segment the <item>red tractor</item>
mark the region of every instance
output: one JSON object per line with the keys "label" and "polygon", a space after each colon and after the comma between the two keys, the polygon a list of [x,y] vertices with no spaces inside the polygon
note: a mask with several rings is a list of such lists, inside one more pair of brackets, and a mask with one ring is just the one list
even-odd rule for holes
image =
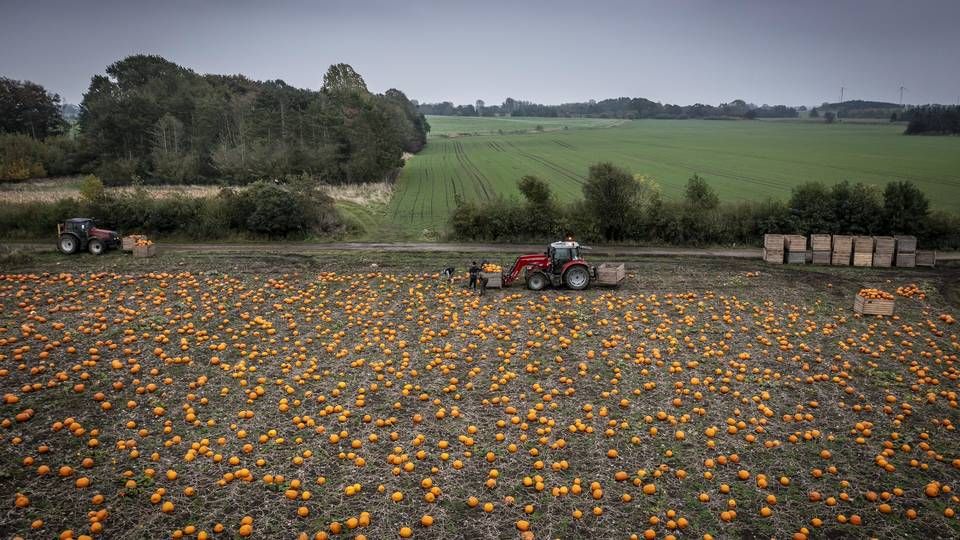
{"label": "red tractor", "polygon": [[503,274],[503,285],[509,285],[522,277],[528,289],[538,291],[549,285],[554,287],[565,286],[576,291],[585,289],[593,282],[604,285],[617,285],[624,277],[624,264],[610,265],[605,263],[598,268],[590,265],[581,257],[581,245],[574,241],[560,241],[550,244],[546,252],[542,254],[529,254],[519,256],[508,273]]}
{"label": "red tractor", "polygon": [[72,218],[58,224],[58,249],[65,254],[73,254],[79,251],[86,250],[95,255],[99,255],[108,249],[114,249],[120,246],[120,237],[118,232],[97,228],[91,218]]}

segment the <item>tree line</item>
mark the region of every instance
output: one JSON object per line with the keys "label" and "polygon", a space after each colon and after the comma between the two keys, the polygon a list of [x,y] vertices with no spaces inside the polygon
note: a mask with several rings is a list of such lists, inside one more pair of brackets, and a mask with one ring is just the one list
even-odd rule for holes
{"label": "tree line", "polygon": [[480,100],[474,105],[455,105],[450,102],[418,104],[418,110],[425,115],[456,116],[496,116],[541,117],[584,117],[637,119],[648,118],[657,119],[794,118],[800,116],[797,108],[781,105],[754,105],[739,99],[716,106],[697,103],[685,106],[658,103],[644,98],[622,97],[597,101],[567,103],[558,105],[546,105],[508,98],[500,105],[486,105]]}
{"label": "tree line", "polygon": [[609,163],[600,163],[590,167],[581,198],[565,205],[552,196],[548,181],[532,176],[524,176],[517,184],[523,200],[501,199],[480,203],[459,200],[450,220],[451,235],[458,240],[505,241],[544,241],[572,235],[585,242],[633,242],[676,245],[755,245],[764,233],[820,233],[874,235],[911,234],[917,236],[925,248],[960,249],[960,215],[930,211],[928,199],[913,183],[906,181],[888,183],[882,190],[872,185],[844,181],[828,187],[816,181],[797,186],[788,201],[722,202],[706,180],[698,175],[691,177],[685,187],[683,199],[675,201],[665,201],[655,180],[627,172]]}
{"label": "tree line", "polygon": [[910,135],[919,134],[950,135],[960,135],[960,106],[927,105],[913,108],[903,114],[908,123],[905,133]]}
{"label": "tree line", "polygon": [[403,152],[417,152],[425,145],[429,125],[413,103],[399,90],[391,89],[382,94],[371,94],[362,77],[346,64],[330,65],[320,90],[295,88],[281,80],[255,81],[241,75],[202,75],[158,56],[136,54],[109,65],[104,74],[94,75],[80,107],[76,137],[67,137],[59,97],[32,83],[0,79],[0,179],[18,179],[54,174],[93,172],[109,183],[124,183],[136,179],[168,183],[224,181],[238,183],[305,173],[329,184],[379,181],[400,170]]}

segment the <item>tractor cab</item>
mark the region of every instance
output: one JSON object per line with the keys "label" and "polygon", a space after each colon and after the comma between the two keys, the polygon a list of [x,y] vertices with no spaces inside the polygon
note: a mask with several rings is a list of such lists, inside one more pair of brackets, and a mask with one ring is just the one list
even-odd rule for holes
{"label": "tractor cab", "polygon": [[567,263],[576,260],[582,260],[580,250],[580,246],[577,242],[569,241],[558,241],[550,244],[546,253],[551,263],[553,273],[559,274]]}

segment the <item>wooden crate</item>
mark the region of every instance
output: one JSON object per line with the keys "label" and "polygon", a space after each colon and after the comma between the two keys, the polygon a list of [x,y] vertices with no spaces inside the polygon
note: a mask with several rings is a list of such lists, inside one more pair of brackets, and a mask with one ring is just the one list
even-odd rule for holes
{"label": "wooden crate", "polygon": [[825,265],[831,265],[831,251],[828,250],[824,251],[812,251],[812,264]]}
{"label": "wooden crate", "polygon": [[936,262],[936,251],[930,250],[920,250],[916,252],[916,266],[934,267]]}
{"label": "wooden crate", "polygon": [[616,285],[625,278],[625,267],[624,263],[602,263],[597,269],[597,278],[598,284],[605,285]]}
{"label": "wooden crate", "polygon": [[866,315],[894,315],[895,300],[875,299],[867,299],[857,294],[854,304],[854,312]]}
{"label": "wooden crate", "polygon": [[916,267],[916,262],[917,254],[913,252],[908,253],[898,253],[896,256],[896,267]]}
{"label": "wooden crate", "polygon": [[134,257],[151,257],[155,256],[156,252],[156,245],[154,244],[144,246],[133,246],[132,251]]}
{"label": "wooden crate", "polygon": [[784,264],[784,251],[780,250],[770,250],[764,247],[763,252],[763,258],[767,263],[780,264]]}
{"label": "wooden crate", "polygon": [[864,267],[868,267],[872,266],[873,258],[873,253],[854,253],[852,261],[853,266]]}
{"label": "wooden crate", "polygon": [[853,243],[854,237],[849,235],[832,235],[832,250],[835,252],[840,252],[853,253]]}
{"label": "wooden crate", "polygon": [[785,240],[784,235],[780,234],[764,234],[764,243],[763,247],[770,250],[777,251],[783,251],[785,248]]}
{"label": "wooden crate", "polygon": [[836,266],[850,266],[852,259],[852,254],[849,252],[832,252],[830,264]]}
{"label": "wooden crate", "polygon": [[121,249],[124,251],[132,251],[137,241],[142,239],[146,239],[146,235],[129,235],[122,238],[121,245]]}
{"label": "wooden crate", "polygon": [[785,235],[786,245],[786,251],[805,251],[807,248],[807,238],[802,235]]}
{"label": "wooden crate", "polygon": [[894,237],[886,236],[874,236],[874,253],[886,255],[888,254],[892,255],[894,253],[896,242]]}
{"label": "wooden crate", "polygon": [[896,253],[916,253],[917,241],[915,236],[905,235],[894,236],[896,243]]}
{"label": "wooden crate", "polygon": [[502,274],[497,272],[480,272],[479,277],[487,279],[487,288],[503,288],[503,283]]}
{"label": "wooden crate", "polygon": [[891,267],[893,263],[893,253],[884,253],[876,252],[873,256],[873,267]]}
{"label": "wooden crate", "polygon": [[806,264],[808,251],[805,250],[801,251],[787,251],[787,264]]}
{"label": "wooden crate", "polygon": [[813,251],[830,251],[832,247],[832,237],[828,234],[812,234],[810,237],[810,246]]}
{"label": "wooden crate", "polygon": [[867,236],[856,236],[853,240],[853,253],[868,253],[872,255],[874,251],[874,241],[873,237]]}

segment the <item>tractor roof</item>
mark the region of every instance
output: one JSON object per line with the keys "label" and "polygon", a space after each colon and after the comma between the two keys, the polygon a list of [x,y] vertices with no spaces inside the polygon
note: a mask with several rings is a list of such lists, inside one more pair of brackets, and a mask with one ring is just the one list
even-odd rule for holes
{"label": "tractor roof", "polygon": [[575,248],[579,247],[579,243],[572,241],[559,241],[551,244],[550,247],[555,249],[560,248],[560,249],[567,248]]}
{"label": "tractor roof", "polygon": [[92,219],[90,218],[70,218],[65,221],[68,223],[80,223],[92,221]]}

